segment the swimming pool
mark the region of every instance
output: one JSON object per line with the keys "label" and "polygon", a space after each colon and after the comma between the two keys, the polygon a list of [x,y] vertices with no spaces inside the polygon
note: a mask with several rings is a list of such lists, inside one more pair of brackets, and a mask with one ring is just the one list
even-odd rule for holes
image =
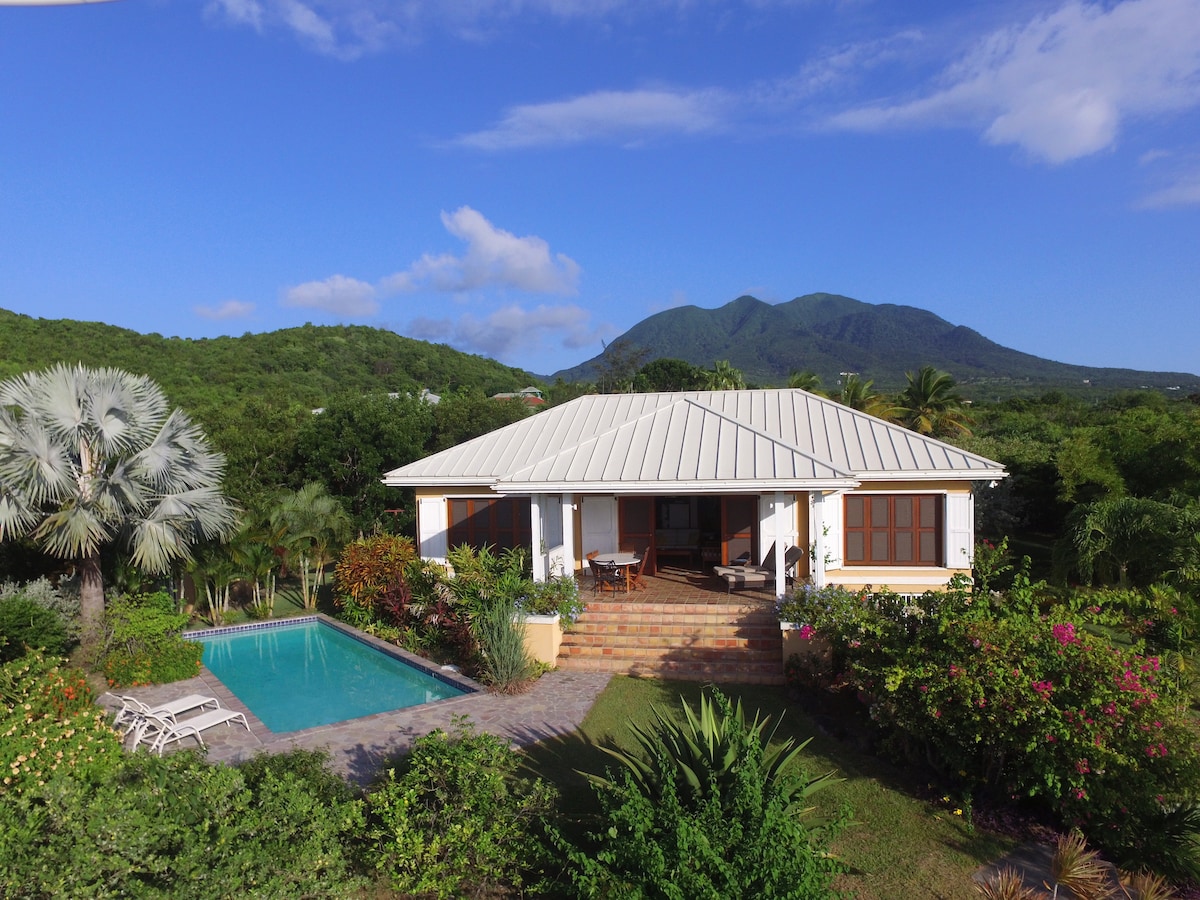
{"label": "swimming pool", "polygon": [[274,733],[290,732],[465,695],[469,690],[370,645],[317,618],[309,618],[296,623],[272,623],[187,636],[204,644],[203,664]]}

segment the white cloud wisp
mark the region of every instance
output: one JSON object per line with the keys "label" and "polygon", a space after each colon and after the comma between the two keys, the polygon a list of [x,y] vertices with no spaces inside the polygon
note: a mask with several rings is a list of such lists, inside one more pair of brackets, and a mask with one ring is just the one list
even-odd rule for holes
{"label": "white cloud wisp", "polygon": [[1016,145],[1034,157],[1056,165],[1102,151],[1115,144],[1122,124],[1129,119],[1191,109],[1200,105],[1200,0],[1128,0],[1114,5],[1073,1],[1050,13],[988,35],[968,54],[944,73],[944,87],[917,99],[862,106],[833,116],[827,124],[838,129],[872,131],[928,125],[981,127],[987,143]]}
{"label": "white cloud wisp", "polygon": [[198,305],[193,307],[193,312],[202,318],[213,320],[225,320],[249,317],[254,311],[256,304],[230,299],[216,306]]}

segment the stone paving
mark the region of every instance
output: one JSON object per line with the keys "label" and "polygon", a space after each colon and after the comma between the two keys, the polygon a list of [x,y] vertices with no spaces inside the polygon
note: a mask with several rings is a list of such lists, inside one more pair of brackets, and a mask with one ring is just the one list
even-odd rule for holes
{"label": "stone paving", "polygon": [[[328,749],[331,767],[355,783],[367,784],[388,758],[408,749],[416,738],[439,728],[450,731],[456,717],[465,716],[479,730],[508,739],[517,747],[574,732],[611,677],[608,673],[552,671],[542,676],[524,694],[504,695],[481,691],[409,709],[382,713],[331,725],[282,734],[273,733],[205,667],[198,677],[170,684],[118,690],[123,695],[131,696],[151,705],[195,693],[218,698],[222,706],[246,713],[249,732],[239,724],[219,725],[203,732],[209,760],[234,763],[260,752],[283,752],[295,747]],[[98,700],[107,710],[119,708],[119,699],[108,693]],[[191,738],[185,738],[182,746],[196,746]]]}

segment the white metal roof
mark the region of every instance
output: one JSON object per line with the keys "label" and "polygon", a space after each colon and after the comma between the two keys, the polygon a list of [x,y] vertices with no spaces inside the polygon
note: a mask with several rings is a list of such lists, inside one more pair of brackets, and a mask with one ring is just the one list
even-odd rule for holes
{"label": "white metal roof", "polygon": [[880,480],[984,480],[1005,477],[1001,464],[797,389],[599,395],[583,396],[387,473],[383,482],[395,486],[484,486],[505,493],[560,492],[726,493],[735,491],[837,489]]}

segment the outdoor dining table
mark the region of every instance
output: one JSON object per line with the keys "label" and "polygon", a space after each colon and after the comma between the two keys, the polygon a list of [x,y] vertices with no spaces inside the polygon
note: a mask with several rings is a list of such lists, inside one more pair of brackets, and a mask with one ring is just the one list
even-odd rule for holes
{"label": "outdoor dining table", "polygon": [[631,593],[632,587],[633,571],[641,561],[640,557],[631,552],[614,552],[594,557],[592,561],[599,564],[613,565],[623,570],[625,581],[625,593]]}

